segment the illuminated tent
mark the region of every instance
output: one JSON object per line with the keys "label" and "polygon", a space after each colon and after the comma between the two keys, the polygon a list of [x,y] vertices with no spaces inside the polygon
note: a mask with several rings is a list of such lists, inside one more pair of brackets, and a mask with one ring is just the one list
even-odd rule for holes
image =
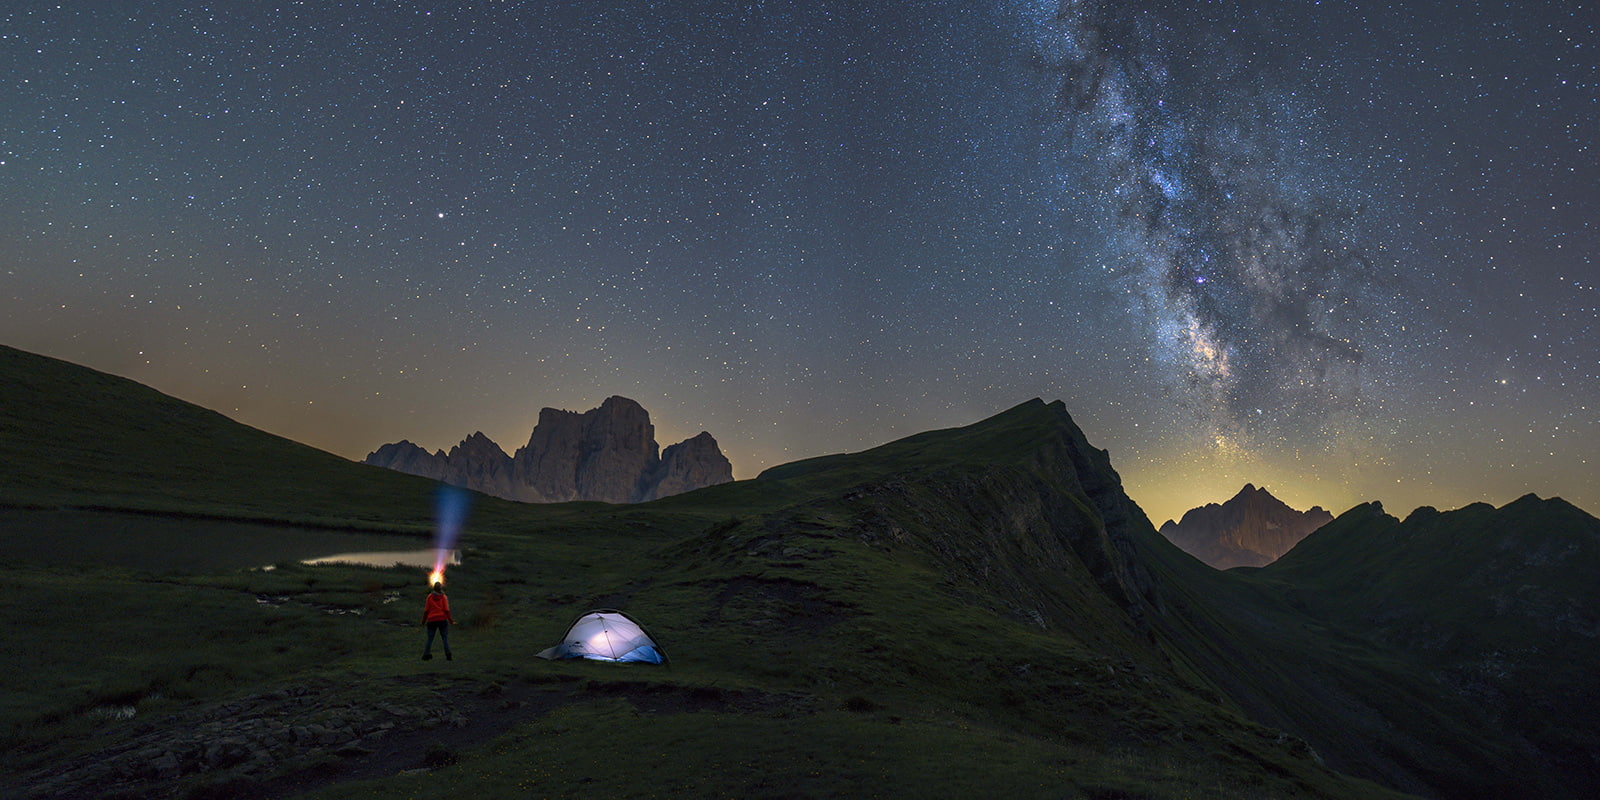
{"label": "illuminated tent", "polygon": [[583,614],[571,624],[562,642],[537,654],[539,657],[552,660],[577,658],[604,661],[661,664],[667,657],[640,625],[622,612],[611,609],[600,609]]}

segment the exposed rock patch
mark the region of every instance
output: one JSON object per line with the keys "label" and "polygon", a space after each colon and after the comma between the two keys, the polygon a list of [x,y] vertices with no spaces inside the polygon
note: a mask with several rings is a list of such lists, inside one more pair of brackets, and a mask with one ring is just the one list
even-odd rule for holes
{"label": "exposed rock patch", "polygon": [[582,681],[572,676],[549,676],[540,681],[469,686],[462,684],[429,692],[418,691],[424,678],[396,679],[393,701],[351,700],[349,690],[329,682],[281,689],[127,724],[119,743],[18,778],[11,786],[28,799],[70,800],[77,798],[183,796],[183,786],[191,796],[270,798],[292,796],[332,783],[381,777],[413,769],[430,769],[454,763],[459,752],[565,704],[600,697],[621,697],[645,713],[681,713],[705,710],[764,713],[800,708],[812,702],[808,697],[636,681]]}

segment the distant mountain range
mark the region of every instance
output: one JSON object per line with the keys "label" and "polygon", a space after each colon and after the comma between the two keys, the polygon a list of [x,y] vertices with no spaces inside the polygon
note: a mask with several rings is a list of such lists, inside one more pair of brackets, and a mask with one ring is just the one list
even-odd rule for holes
{"label": "distant mountain range", "polygon": [[363,463],[430,478],[509,500],[544,503],[582,500],[621,503],[642,502],[732,481],[731,464],[707,431],[659,452],[649,414],[637,401],[615,395],[597,408],[581,413],[544,407],[527,445],[510,455],[479,431],[448,451],[430,452],[408,441],[383,445],[365,458]]}
{"label": "distant mountain range", "polygon": [[[582,731],[643,714],[671,735],[635,748],[650,757],[605,762],[606,785],[627,794],[768,796],[794,782],[802,795],[847,796],[869,781],[887,796],[981,796],[1005,785],[1008,796],[1376,798],[1600,797],[1600,520],[1560,500],[1527,496],[1500,508],[1418,509],[1399,520],[1373,502],[1348,510],[1262,569],[1217,571],[1178,550],[1127,496],[1107,452],[1092,445],[1061,404],[1033,400],[969,426],[923,433],[856,453],[808,459],[660,503],[537,505],[481,498],[469,530],[478,553],[451,592],[455,604],[488,620],[465,625],[455,684],[438,686],[442,710],[474,721],[448,777],[497,776],[507,763],[544,775],[591,763],[594,743],[620,734]],[[378,590],[410,591],[413,575],[300,567],[230,574],[45,569],[20,558],[0,564],[21,611],[0,618],[0,637],[32,644],[0,655],[0,668],[20,676],[0,714],[14,736],[0,763],[18,797],[165,796],[288,787],[309,792],[359,777],[375,798],[414,796],[417,737],[394,719],[445,719],[395,705],[418,685],[410,671],[373,669],[416,623]],[[161,519],[257,519],[281,526],[430,531],[432,481],[363,466],[259,431],[122,379],[0,346],[0,534],[24,544],[65,508]],[[687,672],[629,670],[624,681],[578,665],[528,669],[525,658],[581,610],[624,603],[672,636]],[[344,728],[299,736],[295,721],[336,706]],[[105,641],[126,641],[136,625],[139,660],[105,658]],[[138,705],[136,723],[112,724],[96,710]],[[195,642],[194,629],[240,636],[224,649]],[[128,614],[46,614],[87,602]],[[186,549],[229,547],[221,535],[184,539]],[[322,614],[314,603],[365,609],[365,614]],[[286,605],[259,606],[264,591]]]}
{"label": "distant mountain range", "polygon": [[1219,570],[1240,566],[1260,567],[1272,562],[1286,553],[1306,536],[1334,518],[1330,513],[1318,506],[1302,513],[1290,507],[1265,490],[1247,483],[1237,495],[1220,505],[1213,503],[1186,512],[1178,523],[1168,519],[1158,531],[1186,552]]}
{"label": "distant mountain range", "polygon": [[1448,512],[1422,506],[1399,520],[1375,502],[1356,506],[1313,533],[1284,556],[1250,577],[1280,588],[1283,598],[1322,626],[1369,642],[1398,663],[1386,669],[1413,685],[1395,685],[1391,703],[1414,707],[1385,709],[1390,721],[1407,720],[1373,736],[1422,735],[1433,739],[1434,757],[1408,766],[1427,786],[1408,789],[1441,797],[1600,797],[1600,626],[1600,520],[1559,498],[1542,499],[1530,493],[1499,508],[1481,502]]}

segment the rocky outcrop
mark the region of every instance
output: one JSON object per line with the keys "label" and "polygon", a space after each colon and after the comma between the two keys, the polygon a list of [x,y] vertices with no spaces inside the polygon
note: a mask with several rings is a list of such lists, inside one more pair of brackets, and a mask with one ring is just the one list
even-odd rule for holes
{"label": "rocky outcrop", "polygon": [[1272,563],[1312,532],[1333,519],[1330,513],[1318,506],[1304,512],[1293,509],[1276,498],[1265,489],[1246,484],[1238,494],[1223,504],[1211,504],[1187,511],[1179,522],[1169,520],[1161,526],[1160,533],[1185,551],[1217,569],[1245,566],[1257,567]]}
{"label": "rocky outcrop", "polygon": [[512,461],[498,445],[481,432],[476,432],[452,449],[446,457],[449,467],[443,480],[454,485],[473,487],[484,493],[504,497],[515,492],[516,483]]}
{"label": "rocky outcrop", "polygon": [[518,451],[514,458],[521,482],[538,488],[548,501],[593,500],[616,503],[637,502],[649,498],[649,479],[661,460],[648,412],[632,399],[611,396],[598,408],[581,414],[544,408],[528,445]]}
{"label": "rocky outcrop", "polygon": [[727,481],[731,473],[731,464],[720,450],[715,439],[709,433],[703,432],[696,436],[677,444],[667,447],[663,453],[649,495],[642,499],[653,499],[682,493],[705,486]]}
{"label": "rocky outcrop", "polygon": [[510,455],[479,431],[449,451],[431,453],[408,441],[384,445],[366,457],[364,463],[434,479],[507,499],[526,502],[561,502],[583,500],[617,503],[643,502],[733,480],[731,465],[709,433],[703,432],[660,453],[648,411],[631,399],[618,396],[607,398],[600,407],[583,413],[544,407],[527,445]]}
{"label": "rocky outcrop", "polygon": [[363,463],[375,465],[414,475],[443,480],[448,468],[447,455],[442,451],[432,453],[408,440],[383,445],[364,459]]}
{"label": "rocky outcrop", "polygon": [[[271,777],[369,760],[396,740],[415,739],[415,733],[444,727],[465,728],[464,703],[440,697],[416,704],[383,703],[360,704],[341,699],[338,688],[324,681],[311,688],[300,686],[189,709],[126,732],[120,742],[90,754],[55,763],[38,772],[20,776],[22,798],[150,797],[175,796],[181,780],[191,782],[191,797],[276,796],[267,782]],[[422,766],[421,749],[415,741],[406,743],[414,754],[408,766]],[[133,707],[128,707],[122,727],[132,727]]]}

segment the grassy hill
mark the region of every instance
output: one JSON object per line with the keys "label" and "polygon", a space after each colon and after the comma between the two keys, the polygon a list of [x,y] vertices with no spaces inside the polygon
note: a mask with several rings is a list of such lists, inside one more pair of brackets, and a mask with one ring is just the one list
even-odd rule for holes
{"label": "grassy hill", "polygon": [[175,400],[138,383],[0,345],[0,499],[1,504],[30,507],[96,507],[389,529],[414,528],[428,519],[427,493],[416,479],[373,468],[354,469],[348,460],[239,424],[217,413]]}
{"label": "grassy hill", "polygon": [[1600,658],[1600,598],[1594,583],[1600,572],[1600,521],[1562,500],[1527,496],[1497,509],[1482,503],[1447,513],[1420,507],[1402,521],[1384,513],[1376,503],[1358,507],[1314,534],[1279,562],[1257,572],[1253,579],[1278,587],[1310,616],[1341,629],[1355,631],[1406,662],[1415,674],[1424,675],[1448,697],[1471,706],[1479,731],[1456,730],[1457,737],[1482,736],[1503,752],[1504,764],[1517,764],[1515,781],[1489,773],[1479,752],[1450,778],[1472,785],[1459,787],[1458,796],[1494,796],[1485,786],[1526,789],[1550,779],[1552,793],[1576,797],[1600,793],[1600,683],[1592,679]]}
{"label": "grassy hill", "polygon": [[[430,793],[502,796],[977,797],[1391,797],[1399,794],[1329,767],[1351,769],[1424,794],[1444,791],[1418,763],[1434,751],[1486,761],[1491,778],[1528,763],[1491,734],[1455,736],[1449,726],[1462,701],[1427,675],[1408,651],[1353,627],[1284,574],[1216,573],[1165,542],[1125,494],[1105,452],[1093,448],[1060,405],[1033,401],[971,426],[922,434],[861,453],[800,461],[747,480],[631,507],[591,503],[527,506],[478,497],[465,531],[466,561],[450,573],[456,661],[418,661],[423,576],[411,570],[281,564],[271,571],[126,570],[85,562],[69,567],[0,564],[7,684],[0,702],[7,787],[27,797],[407,797]],[[299,528],[346,527],[416,533],[430,528],[432,484],[307,449],[114,377],[0,348],[0,504],[24,512],[70,505],[183,519],[189,548],[230,548],[229,536],[192,527],[196,519],[250,519]],[[577,614],[594,607],[620,607],[647,624],[671,657],[669,668],[534,660]],[[1528,786],[1560,785],[1561,772],[1529,776]]]}

